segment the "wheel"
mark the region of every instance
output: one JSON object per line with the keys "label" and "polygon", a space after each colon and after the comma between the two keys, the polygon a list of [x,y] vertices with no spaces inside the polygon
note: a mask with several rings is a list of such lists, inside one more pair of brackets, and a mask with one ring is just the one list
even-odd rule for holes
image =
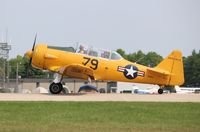
{"label": "wheel", "polygon": [[159,88],[161,89],[158,89],[158,93],[161,94],[163,93],[163,89]]}
{"label": "wheel", "polygon": [[55,83],[53,82],[49,87],[50,92],[53,94],[59,94],[63,89],[63,87],[61,83]]}

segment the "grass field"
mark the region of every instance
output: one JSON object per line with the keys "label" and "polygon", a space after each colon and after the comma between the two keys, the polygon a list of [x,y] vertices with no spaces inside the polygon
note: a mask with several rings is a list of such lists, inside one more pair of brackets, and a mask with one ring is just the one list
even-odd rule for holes
{"label": "grass field", "polygon": [[151,103],[129,102],[0,102],[0,131],[5,132],[13,131],[24,132],[35,132],[54,131],[52,132],[66,131],[75,132],[80,131],[89,132],[87,131],[95,132],[93,131],[102,132],[114,132],[123,131],[127,132],[131,131],[144,132],[151,131],[155,132],[159,131],[174,132],[182,132],[187,131],[195,132],[200,131],[200,103]]}

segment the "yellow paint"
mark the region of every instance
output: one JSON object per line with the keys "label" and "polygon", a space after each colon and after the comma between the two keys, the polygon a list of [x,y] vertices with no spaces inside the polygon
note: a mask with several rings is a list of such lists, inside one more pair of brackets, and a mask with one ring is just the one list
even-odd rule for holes
{"label": "yellow paint", "polygon": [[[40,44],[35,47],[34,51],[29,51],[25,54],[30,58],[32,57],[32,66],[40,69],[47,70],[58,73],[64,76],[72,77],[76,78],[87,79],[89,78],[97,80],[114,81],[131,82],[142,83],[157,84],[161,86],[170,85],[172,86],[177,85],[181,85],[184,83],[184,79],[183,64],[182,55],[180,51],[174,51],[166,58],[159,64],[154,68],[147,67],[142,65],[125,60],[126,59],[115,60],[103,59],[105,58],[91,56],[83,54],[63,51],[49,48],[44,44]],[[132,65],[138,68],[137,77],[132,79],[127,79],[122,71],[118,71],[119,67],[124,68],[128,65]],[[86,65],[87,59],[87,58],[91,59]],[[98,66],[96,64],[98,60]]]}

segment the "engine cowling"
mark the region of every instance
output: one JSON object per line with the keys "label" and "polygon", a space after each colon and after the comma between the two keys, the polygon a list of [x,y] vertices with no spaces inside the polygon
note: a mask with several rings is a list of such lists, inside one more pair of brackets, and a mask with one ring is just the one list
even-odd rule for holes
{"label": "engine cowling", "polygon": [[47,45],[43,44],[40,44],[36,45],[36,46],[32,54],[32,66],[40,69],[44,69],[45,60],[45,56],[47,49]]}

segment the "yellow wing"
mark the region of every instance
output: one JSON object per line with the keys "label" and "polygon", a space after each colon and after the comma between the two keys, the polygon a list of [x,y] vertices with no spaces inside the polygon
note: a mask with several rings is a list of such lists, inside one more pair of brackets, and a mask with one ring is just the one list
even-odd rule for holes
{"label": "yellow wing", "polygon": [[78,64],[70,64],[72,65],[63,66],[65,67],[55,66],[51,67],[48,69],[55,72],[59,72],[58,73],[63,75],[64,76],[72,77],[73,78],[88,79],[89,76],[91,79],[95,79],[94,73],[93,73],[92,69],[89,68],[85,66]]}

